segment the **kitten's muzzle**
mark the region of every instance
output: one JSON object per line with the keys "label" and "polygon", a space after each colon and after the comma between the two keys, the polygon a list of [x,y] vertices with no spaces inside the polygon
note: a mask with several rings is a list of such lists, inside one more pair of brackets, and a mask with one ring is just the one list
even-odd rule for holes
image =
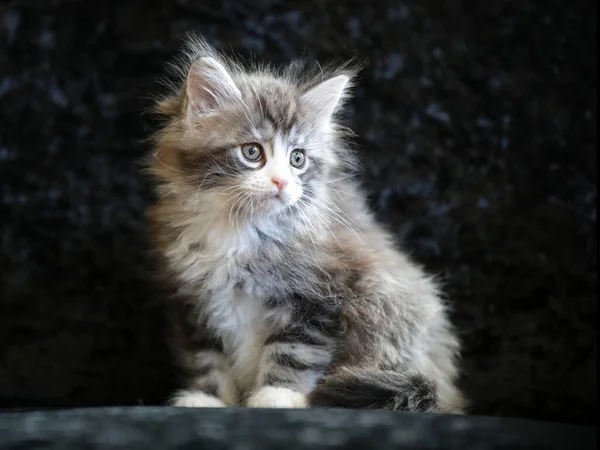
{"label": "kitten's muzzle", "polygon": [[283,191],[288,184],[288,181],[284,179],[276,178],[272,178],[272,181],[273,183],[276,187],[278,191],[279,192]]}

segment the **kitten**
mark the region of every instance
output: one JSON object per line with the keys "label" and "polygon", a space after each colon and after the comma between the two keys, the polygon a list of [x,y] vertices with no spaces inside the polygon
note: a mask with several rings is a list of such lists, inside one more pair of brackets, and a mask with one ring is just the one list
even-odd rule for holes
{"label": "kitten", "polygon": [[341,407],[461,413],[465,403],[456,386],[458,344],[435,282],[396,247],[390,234],[375,221],[357,184],[349,178],[356,161],[346,142],[352,133],[336,119],[356,73],[349,65],[334,70],[311,70],[294,63],[282,71],[263,66],[248,68],[216,52],[203,39],[191,37],[187,44],[184,61],[177,65],[182,76],[181,85],[157,103],[157,111],[167,119],[164,128],[157,133],[150,165],[160,198],[148,213],[155,247],[164,264],[162,272],[174,291],[168,302],[175,354],[186,379],[186,388],[173,396],[172,405],[195,407],[242,405],[252,407]]}

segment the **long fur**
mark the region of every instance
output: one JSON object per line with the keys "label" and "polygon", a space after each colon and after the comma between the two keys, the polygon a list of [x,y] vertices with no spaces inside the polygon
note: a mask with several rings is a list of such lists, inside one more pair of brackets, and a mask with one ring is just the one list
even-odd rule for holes
{"label": "long fur", "polygon": [[[461,413],[466,403],[456,387],[459,346],[436,282],[396,246],[391,235],[372,218],[363,193],[352,177],[357,163],[348,141],[353,134],[339,121],[344,102],[348,97],[356,71],[350,64],[334,67],[295,63],[282,70],[265,65],[248,65],[220,54],[199,37],[190,37],[181,56],[173,66],[174,74],[170,93],[158,101],[156,109],[165,119],[165,126],[155,134],[148,166],[155,179],[159,199],[149,212],[150,227],[165,285],[173,291],[169,299],[173,351],[185,376],[185,389],[174,396],[173,404],[183,406],[248,405],[255,407],[336,406]],[[274,207],[266,200],[273,172],[290,180],[281,205]],[[245,161],[239,150],[248,142],[258,142],[264,149],[264,166]],[[335,77],[327,105],[319,105],[320,95],[305,95]],[[289,152],[300,147],[308,160],[302,169],[288,167]],[[197,62],[209,61],[199,76],[192,73]],[[233,79],[235,90],[218,76],[223,71]],[[210,95],[211,109],[194,96]]]}

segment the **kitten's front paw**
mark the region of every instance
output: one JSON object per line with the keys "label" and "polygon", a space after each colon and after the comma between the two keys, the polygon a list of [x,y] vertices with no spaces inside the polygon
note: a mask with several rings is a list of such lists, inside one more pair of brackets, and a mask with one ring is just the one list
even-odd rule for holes
{"label": "kitten's front paw", "polygon": [[224,407],[228,406],[224,402],[217,398],[199,391],[181,391],[174,396],[170,403],[172,406],[179,407],[204,408],[215,408]]}
{"label": "kitten's front paw", "polygon": [[307,402],[306,397],[302,394],[286,388],[278,387],[266,387],[261,389],[250,397],[247,403],[247,406],[253,408],[307,408]]}

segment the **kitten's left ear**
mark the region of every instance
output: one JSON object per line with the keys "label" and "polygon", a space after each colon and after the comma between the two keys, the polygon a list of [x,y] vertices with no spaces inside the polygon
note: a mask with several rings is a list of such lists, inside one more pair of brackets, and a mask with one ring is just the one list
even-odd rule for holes
{"label": "kitten's left ear", "polygon": [[334,77],[322,82],[301,95],[301,101],[308,106],[309,110],[315,113],[320,120],[329,120],[339,107],[343,98],[351,78],[343,74]]}

